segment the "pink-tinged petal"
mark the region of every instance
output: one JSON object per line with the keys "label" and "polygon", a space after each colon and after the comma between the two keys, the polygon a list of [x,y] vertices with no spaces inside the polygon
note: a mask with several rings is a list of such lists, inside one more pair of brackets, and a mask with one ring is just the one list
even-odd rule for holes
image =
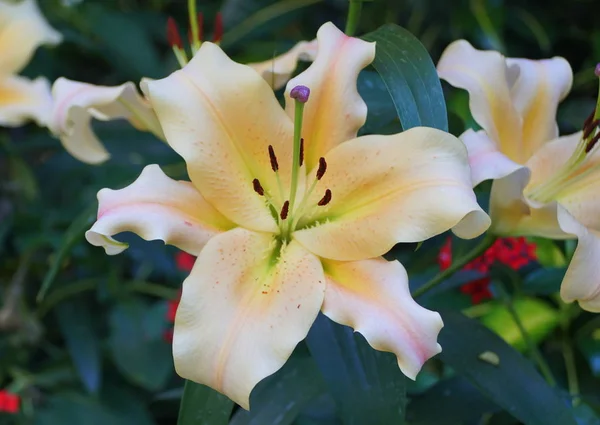
{"label": "pink-tinged petal", "polygon": [[280,106],[271,88],[252,68],[236,63],[229,59],[217,45],[206,41],[187,66],[164,79],[147,83],[150,97],[169,143],[186,161],[190,178],[206,199],[231,220],[252,230],[275,232],[278,228],[263,198],[253,190],[253,180],[258,179],[264,188],[279,205],[284,204],[278,192],[276,176],[271,167],[267,147],[272,144],[279,163],[279,172],[283,186],[288,190],[291,175],[293,124]]}
{"label": "pink-tinged petal", "polygon": [[325,287],[325,279],[319,259],[294,242],[282,247],[275,242],[272,235],[253,232],[239,228],[212,238],[200,254],[189,277],[184,282],[182,295],[175,321],[173,351],[176,371],[180,376],[209,386],[225,394],[244,408],[249,409],[249,393],[259,381],[277,371],[289,357],[298,342],[305,338],[323,303]]}
{"label": "pink-tinged petal", "polygon": [[38,124],[42,126],[47,124],[49,117],[49,112],[52,102],[49,83],[46,79],[40,77],[32,81],[22,77],[16,76],[0,77],[0,126],[6,126],[10,127],[22,125],[29,119],[34,119]]}
{"label": "pink-tinged petal", "polygon": [[600,230],[588,228],[581,223],[563,207],[558,206],[558,218],[561,227],[565,232],[577,236],[578,244],[561,286],[561,297],[567,302],[577,301],[582,309],[593,312],[600,312]]}
{"label": "pink-tinged petal", "polygon": [[182,181],[175,181],[164,174],[158,165],[148,165],[142,172],[138,179],[128,186],[120,190],[102,189],[98,194],[99,207],[97,220],[86,234],[88,242],[96,246],[102,246],[109,255],[118,254],[127,248],[127,244],[116,241],[112,236],[122,232],[132,232],[147,240],[162,240],[166,243],[177,247],[193,255],[198,255],[202,248],[211,237],[235,227],[232,223],[224,217],[206,201],[190,182]]}
{"label": "pink-tinged petal", "polygon": [[524,167],[507,176],[493,181],[490,198],[490,216],[492,220],[491,232],[503,236],[537,236],[555,239],[567,239],[572,237],[560,229],[557,218],[557,206],[555,202],[543,205],[525,199],[523,192],[530,179],[530,172],[529,168]]}
{"label": "pink-tinged petal", "polygon": [[399,367],[408,378],[415,379],[424,362],[440,352],[442,347],[436,341],[443,324],[440,315],[422,307],[414,301],[409,292],[407,274],[403,266],[397,261],[389,262],[381,258],[361,261],[347,262],[323,261],[323,267],[326,274],[327,284],[324,303],[322,309],[323,313],[336,322],[349,326],[364,336],[372,347],[378,350],[394,353],[397,357]]}
{"label": "pink-tinged petal", "polygon": [[505,57],[494,51],[482,51],[475,49],[466,40],[459,40],[450,44],[443,53],[437,66],[439,76],[453,86],[468,91],[470,111],[474,119],[487,133],[505,155],[511,160],[523,164],[527,158],[522,157],[521,140],[521,119],[512,101],[510,89],[511,72],[507,68]]}
{"label": "pink-tinged petal", "polygon": [[297,67],[298,61],[304,61],[313,62],[316,56],[318,45],[316,39],[310,42],[304,41],[298,43],[286,53],[265,61],[257,63],[248,63],[248,65],[261,75],[273,89],[280,89],[286,84]]}
{"label": "pink-tinged petal", "polygon": [[486,180],[502,178],[522,167],[522,166],[512,161],[499,150],[497,145],[494,141],[490,139],[484,131],[480,131],[476,132],[470,129],[463,133],[460,137],[467,149],[469,158],[469,164],[471,168],[471,176],[473,183],[473,187]]}
{"label": "pink-tinged petal", "polygon": [[315,60],[309,68],[288,82],[286,93],[286,108],[289,115],[294,116],[294,102],[288,95],[295,86],[302,85],[309,87],[311,91],[310,97],[305,106],[302,134],[305,140],[305,159],[309,169],[317,165],[320,157],[339,144],[356,137],[358,131],[366,121],[367,107],[357,91],[357,80],[359,72],[373,61],[375,56],[375,43],[368,43],[360,39],[346,36],[331,23],[326,23],[317,32],[318,50]]}
{"label": "pink-tinged petal", "polygon": [[52,132],[60,138],[61,142],[67,151],[76,158],[84,162],[94,164],[102,162],[109,158],[109,154],[94,133],[91,127],[92,117],[104,121],[116,119],[126,119],[137,129],[154,133],[158,138],[163,138],[161,129],[155,114],[146,99],[139,94],[134,84],[130,82],[115,87],[99,86],[69,80],[61,77],[54,84],[52,90],[54,105],[49,127]]}
{"label": "pink-tinged petal", "polygon": [[[451,229],[460,237],[469,238],[478,236],[489,227],[490,219],[480,208],[473,192],[466,150],[462,142],[450,134],[432,128],[419,127],[391,136],[364,136],[339,145],[327,155],[327,169],[307,204],[311,208],[299,223],[299,230],[292,236],[308,249],[321,257],[344,261],[354,261],[381,256],[399,242],[419,242]],[[330,189],[333,198],[326,206],[316,206],[326,189]]]}
{"label": "pink-tinged petal", "polygon": [[572,86],[573,74],[569,63],[561,57],[556,57],[551,59],[539,60],[519,59],[507,58],[507,66],[518,68],[518,76],[515,83],[511,89],[511,96],[515,106],[522,119],[522,158],[528,159],[545,143],[558,137],[558,129],[556,118],[558,103],[565,98]]}
{"label": "pink-tinged petal", "polygon": [[50,26],[41,13],[35,0],[24,0],[16,2],[8,1],[0,1],[0,57],[0,76],[19,72],[30,60],[38,46],[43,44],[52,45],[58,44],[62,40],[62,36]]}

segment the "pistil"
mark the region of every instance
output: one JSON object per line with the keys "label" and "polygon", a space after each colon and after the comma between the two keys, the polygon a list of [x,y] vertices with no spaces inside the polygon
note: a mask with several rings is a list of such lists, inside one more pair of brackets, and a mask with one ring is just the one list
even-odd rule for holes
{"label": "pistil", "polygon": [[[289,202],[289,208],[293,216],[298,184],[299,171],[303,161],[303,143],[301,135],[304,106],[309,99],[310,93],[310,88],[300,85],[293,88],[290,93],[290,97],[295,100],[294,138],[293,143],[293,155],[292,172],[290,193]],[[290,220],[290,223],[287,229],[287,238],[291,233],[293,220]]]}

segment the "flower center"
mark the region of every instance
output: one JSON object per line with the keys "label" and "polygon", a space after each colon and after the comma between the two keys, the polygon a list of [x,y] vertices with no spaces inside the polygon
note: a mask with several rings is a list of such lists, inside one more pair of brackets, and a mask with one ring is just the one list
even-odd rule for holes
{"label": "flower center", "polygon": [[525,194],[529,199],[542,203],[547,203],[557,199],[557,198],[566,188],[571,187],[581,182],[591,174],[600,170],[600,164],[592,164],[590,160],[596,150],[600,136],[600,111],[596,110],[586,119],[584,123],[582,136],[575,150],[571,156],[555,174],[546,181],[527,190]]}
{"label": "flower center", "polygon": [[304,140],[301,135],[304,105],[309,100],[310,90],[304,86],[295,86],[290,93],[290,97],[295,100],[294,141],[291,174],[291,182],[289,192],[284,191],[279,174],[279,163],[273,146],[269,145],[268,152],[271,169],[275,174],[280,196],[284,200],[281,206],[277,205],[272,194],[265,191],[259,180],[255,178],[252,183],[255,192],[260,196],[264,197],[278,226],[280,239],[284,242],[290,242],[292,232],[296,229],[301,218],[314,208],[326,206],[332,200],[332,192],[327,188],[322,198],[314,205],[309,205],[309,200],[319,180],[323,178],[327,169],[327,162],[322,156],[310,186],[296,206],[300,170],[304,162]]}

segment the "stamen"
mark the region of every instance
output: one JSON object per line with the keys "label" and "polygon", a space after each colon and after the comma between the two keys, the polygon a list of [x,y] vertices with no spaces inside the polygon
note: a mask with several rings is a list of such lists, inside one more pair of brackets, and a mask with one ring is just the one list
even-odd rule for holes
{"label": "stamen", "polygon": [[319,158],[319,166],[316,174],[316,178],[317,180],[321,180],[325,173],[327,168],[327,164],[324,157],[320,157],[322,158]]}
{"label": "stamen", "polygon": [[598,133],[587,145],[585,149],[585,152],[588,153],[591,151],[600,139],[600,133]]}
{"label": "stamen", "polygon": [[593,121],[595,114],[596,110],[594,109],[584,122],[583,126],[583,130],[585,131],[591,123]]}
{"label": "stamen", "polygon": [[584,129],[583,139],[587,139],[598,126],[600,123],[600,119],[596,119]]}
{"label": "stamen", "polygon": [[167,40],[172,49],[179,64],[182,68],[188,63],[187,56],[182,43],[180,35],[179,30],[175,21],[172,17],[169,17],[167,21],[167,30],[166,32]]}
{"label": "stamen", "polygon": [[300,168],[303,164],[304,158],[304,138],[301,138],[300,141],[300,145],[299,160],[299,164]]}
{"label": "stamen", "polygon": [[302,85],[298,85],[293,88],[290,92],[290,97],[293,99],[297,100],[298,102],[305,103],[308,101],[310,94],[310,89],[307,87]]}
{"label": "stamen", "polygon": [[223,37],[224,31],[224,27],[222,18],[222,14],[220,12],[215,16],[214,31],[213,42],[217,44],[220,43]]}
{"label": "stamen", "polygon": [[279,168],[277,159],[272,145],[269,145],[268,148],[269,156],[272,170],[275,172],[277,172]]}
{"label": "stamen", "polygon": [[261,196],[264,196],[264,190],[258,179],[255,178],[253,181],[253,187],[255,192]]}
{"label": "stamen", "polygon": [[167,21],[167,29],[166,33],[168,42],[170,46],[175,48],[183,49],[183,45],[177,25],[173,17],[169,17]]}
{"label": "stamen", "polygon": [[318,203],[317,205],[320,206],[324,206],[328,204],[331,200],[332,198],[332,194],[330,189],[327,189],[324,196],[323,197]]}
{"label": "stamen", "polygon": [[283,205],[280,213],[280,217],[283,221],[284,220],[288,217],[289,209],[289,202],[290,201],[286,200]]}

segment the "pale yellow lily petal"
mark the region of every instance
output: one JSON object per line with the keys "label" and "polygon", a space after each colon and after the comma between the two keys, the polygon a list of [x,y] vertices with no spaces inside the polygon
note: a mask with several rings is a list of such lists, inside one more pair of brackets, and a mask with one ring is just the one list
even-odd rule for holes
{"label": "pale yellow lily petal", "polygon": [[450,44],[443,53],[437,66],[439,76],[455,87],[465,89],[469,94],[469,104],[471,113],[476,122],[484,129],[492,140],[497,143],[501,151],[511,160],[517,163],[524,163],[527,158],[523,157],[521,146],[521,119],[513,103],[510,90],[511,72],[507,69],[506,60],[500,53],[493,51],[481,51],[474,48],[466,40],[459,40]]}
{"label": "pale yellow lily petal", "polygon": [[372,347],[378,350],[394,353],[397,357],[399,367],[407,377],[414,379],[425,362],[442,350],[436,340],[443,325],[440,315],[422,307],[414,301],[410,294],[406,269],[397,261],[389,262],[382,258],[362,261],[347,262],[323,261],[323,267],[326,274],[327,284],[324,303],[322,309],[323,313],[336,322],[349,326],[363,335]]}
{"label": "pale yellow lily petal", "polygon": [[38,46],[43,44],[52,45],[58,44],[62,40],[62,36],[48,24],[39,9],[35,0],[10,1],[0,0],[0,75],[4,75],[16,73],[23,69],[30,60]]}
{"label": "pale yellow lily petal", "polygon": [[528,159],[545,143],[558,137],[558,130],[556,119],[558,103],[565,98],[572,86],[573,74],[569,63],[561,57],[556,57],[551,59],[537,60],[507,58],[507,66],[512,67],[517,67],[519,71],[517,80],[511,89],[511,96],[515,106],[522,119],[522,159]]}
{"label": "pale yellow lily petal", "polygon": [[248,65],[261,75],[273,89],[280,89],[286,84],[297,67],[299,60],[312,62],[316,58],[318,42],[315,40],[309,42],[305,41],[301,41],[286,53],[265,61],[257,63],[248,63]]}
{"label": "pale yellow lily petal", "polygon": [[467,149],[469,158],[469,164],[471,168],[471,175],[474,187],[485,180],[502,178],[522,167],[522,166],[512,161],[499,150],[497,144],[486,135],[485,131],[480,131],[476,132],[470,129],[463,133],[460,137]]}
{"label": "pale yellow lily petal", "polygon": [[109,255],[118,254],[127,248],[127,244],[116,241],[112,236],[122,232],[133,232],[146,240],[162,240],[166,243],[177,247],[193,255],[198,255],[202,248],[211,237],[234,227],[234,225],[211,206],[201,195],[190,182],[173,180],[164,174],[158,165],[148,165],[142,172],[136,181],[121,190],[102,189],[98,194],[99,207],[97,220],[86,234],[88,242],[96,246],[102,246]]}
{"label": "pale yellow lily petal", "polygon": [[282,203],[277,186],[276,176],[271,167],[267,147],[272,144],[279,163],[281,180],[285,188],[289,188],[292,156],[293,124],[282,109],[268,84],[250,67],[233,62],[213,43],[205,42],[187,66],[164,79],[147,83],[150,97],[169,143],[186,161],[190,178],[206,199],[230,219],[242,226],[253,230],[275,232],[277,227],[264,199],[253,190],[253,180],[258,179],[266,191],[274,198]]}
{"label": "pale yellow lily petal", "polygon": [[[418,127],[393,136],[364,136],[338,146],[327,155],[327,171],[317,185],[309,204],[315,208],[299,223],[299,229],[292,236],[311,251],[322,257],[343,261],[353,261],[376,257],[386,253],[395,243],[422,241],[452,228],[457,235],[464,238],[474,238],[489,228],[490,219],[480,208],[473,193],[466,149],[457,138],[445,132],[430,128]],[[327,188],[331,190],[333,200],[325,206],[315,206]]]}
{"label": "pale yellow lily petal", "polygon": [[308,86],[311,91],[310,97],[305,107],[302,134],[305,140],[305,160],[309,169],[316,166],[320,157],[339,144],[356,137],[358,131],[366,121],[367,107],[357,91],[357,80],[359,72],[373,61],[375,56],[375,43],[368,43],[357,38],[347,36],[330,23],[323,24],[317,34],[318,52],[314,62],[307,70],[294,78],[287,84],[286,95],[286,108],[290,118],[294,116],[294,102],[289,96],[291,89],[298,85]]}
{"label": "pale yellow lily petal", "polygon": [[558,206],[558,218],[561,228],[566,232],[577,236],[578,244],[562,283],[560,293],[562,298],[567,302],[577,301],[582,309],[593,312],[600,312],[600,261],[600,230],[588,228],[578,221],[564,207]]}
{"label": "pale yellow lily petal", "polygon": [[41,126],[46,125],[49,119],[52,102],[49,83],[45,78],[38,78],[32,81],[26,78],[18,76],[9,76],[0,78],[0,126],[20,126],[30,119],[34,119]]}
{"label": "pale yellow lily petal", "polygon": [[250,392],[259,381],[277,371],[286,361],[297,344],[306,336],[322,305],[325,288],[325,279],[319,259],[294,242],[280,249],[271,235],[238,228],[211,239],[198,257],[190,276],[185,280],[174,326],[173,354],[177,373],[184,378],[207,385],[223,393],[248,410]]}
{"label": "pale yellow lily petal", "polygon": [[507,176],[493,181],[490,197],[490,216],[492,220],[491,232],[503,236],[537,236],[555,239],[568,239],[572,237],[561,230],[557,218],[556,202],[543,205],[527,201],[524,197],[523,192],[530,179],[530,170],[524,167]]}
{"label": "pale yellow lily petal", "polygon": [[98,86],[66,79],[61,77],[53,83],[52,92],[54,104],[49,127],[53,134],[59,137],[66,150],[77,159],[92,164],[103,162],[109,158],[109,154],[94,133],[91,127],[92,118],[104,121],[116,119],[127,119],[136,129],[153,132],[158,137],[162,137],[162,131],[155,114],[146,100],[138,92],[134,84],[130,82],[114,87]]}
{"label": "pale yellow lily petal", "polygon": [[525,191],[532,189],[541,184],[547,183],[549,179],[554,176],[569,159],[575,150],[582,137],[582,131],[576,133],[551,140],[547,140],[545,144],[529,159],[525,165],[531,170],[531,178],[527,185]]}

